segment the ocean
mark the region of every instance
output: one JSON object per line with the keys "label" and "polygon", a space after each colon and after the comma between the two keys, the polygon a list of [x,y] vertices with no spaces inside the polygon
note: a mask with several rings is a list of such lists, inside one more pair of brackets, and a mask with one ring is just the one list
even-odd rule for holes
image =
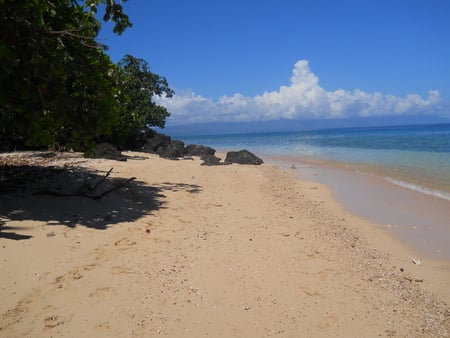
{"label": "ocean", "polygon": [[307,163],[325,164],[348,169],[381,177],[391,183],[450,201],[450,124],[437,124],[435,125],[421,125],[333,129],[290,132],[272,132],[264,133],[207,135],[197,136],[189,135],[176,137],[188,144],[200,144],[210,146],[220,151],[247,149],[262,157],[281,157],[301,160]]}
{"label": "ocean", "polygon": [[246,149],[254,153],[265,161],[293,171],[306,180],[327,185],[333,193],[335,198],[351,213],[370,220],[399,239],[401,243],[423,257],[446,261],[450,261],[450,123],[437,125],[422,125],[334,129],[290,132],[192,136],[176,137],[188,144],[200,144],[210,146],[221,152]]}

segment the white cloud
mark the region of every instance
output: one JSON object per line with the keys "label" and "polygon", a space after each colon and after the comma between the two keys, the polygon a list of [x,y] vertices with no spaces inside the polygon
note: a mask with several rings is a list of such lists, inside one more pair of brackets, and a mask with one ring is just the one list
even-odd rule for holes
{"label": "white cloud", "polygon": [[171,113],[170,124],[185,124],[202,122],[225,121],[251,121],[285,119],[336,118],[412,114],[429,111],[438,105],[441,100],[439,91],[430,91],[427,98],[423,98],[419,95],[413,94],[402,97],[378,93],[368,93],[357,89],[350,91],[341,89],[334,91],[328,91],[320,86],[318,77],[312,73],[306,60],[300,60],[294,66],[289,86],[282,86],[276,91],[268,92],[252,97],[247,97],[238,93],[231,96],[224,96],[215,101],[190,92],[178,93],[172,98],[156,98],[157,103],[166,107]]}

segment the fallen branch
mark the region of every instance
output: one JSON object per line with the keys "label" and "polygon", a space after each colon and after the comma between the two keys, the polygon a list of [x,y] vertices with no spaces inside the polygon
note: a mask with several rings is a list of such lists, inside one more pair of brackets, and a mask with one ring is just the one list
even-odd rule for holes
{"label": "fallen branch", "polygon": [[98,200],[102,198],[106,195],[125,186],[126,185],[130,182],[136,179],[136,177],[132,177],[99,194],[95,195],[91,194],[86,194],[82,192],[65,193],[48,189],[43,190],[33,193],[33,195],[48,195],[60,197],[83,197]]}
{"label": "fallen branch", "polygon": [[92,186],[89,186],[86,181],[85,184],[85,185],[89,190],[93,191],[96,190],[97,187],[106,180],[106,179],[110,174],[112,172],[113,168],[111,168],[97,183]]}
{"label": "fallen branch", "polygon": [[107,194],[121,188],[122,187],[126,185],[130,182],[136,179],[136,177],[132,177],[128,179],[120,184],[116,185],[117,186],[110,188],[112,189],[107,190],[104,192],[96,196],[90,198],[96,199],[100,199]]}

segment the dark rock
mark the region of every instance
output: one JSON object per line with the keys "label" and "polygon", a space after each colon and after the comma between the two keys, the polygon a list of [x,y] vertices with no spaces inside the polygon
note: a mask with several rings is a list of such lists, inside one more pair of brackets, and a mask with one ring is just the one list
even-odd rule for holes
{"label": "dark rock", "polygon": [[164,158],[171,159],[176,159],[184,156],[184,143],[181,141],[175,140],[164,146],[162,146],[157,149],[156,152],[158,155]]}
{"label": "dark rock", "polygon": [[108,143],[102,143],[94,147],[88,154],[87,152],[87,157],[94,158],[99,158],[110,159],[120,161],[127,161],[127,158],[114,146]]}
{"label": "dark rock", "polygon": [[259,165],[263,163],[263,160],[258,157],[252,153],[245,149],[244,150],[227,152],[225,160],[225,164],[237,163],[238,164],[244,164]]}
{"label": "dark rock", "polygon": [[184,147],[184,142],[176,140],[172,140],[169,136],[152,131],[145,134],[146,140],[144,145],[141,150],[145,152],[157,154],[164,158],[172,159],[176,159],[184,156],[185,152]]}
{"label": "dark rock", "polygon": [[142,151],[152,153],[157,153],[159,147],[160,148],[164,148],[168,147],[171,143],[172,141],[170,137],[156,132],[152,132],[154,133],[148,133],[146,136],[146,141],[143,147],[142,146]]}
{"label": "dark rock", "polygon": [[209,166],[222,165],[225,163],[222,163],[220,158],[214,155],[208,154],[206,155],[201,156],[201,160],[203,160],[204,161],[200,164],[203,166]]}
{"label": "dark rock", "polygon": [[206,155],[214,155],[216,150],[212,148],[207,146],[200,145],[194,144],[190,144],[185,147],[185,155],[192,156],[201,156],[199,157]]}

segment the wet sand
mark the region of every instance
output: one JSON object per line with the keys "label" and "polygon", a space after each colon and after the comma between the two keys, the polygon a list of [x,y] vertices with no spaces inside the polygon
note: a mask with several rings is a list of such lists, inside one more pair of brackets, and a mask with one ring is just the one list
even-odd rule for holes
{"label": "wet sand", "polygon": [[[36,165],[98,172],[99,178],[114,167],[109,179],[123,180],[136,177],[130,184],[97,200],[74,196],[64,197],[45,195],[2,195],[0,201],[0,251],[0,337],[140,337],[159,336],[184,337],[337,337],[448,337],[450,333],[450,270],[449,263],[422,259],[374,223],[351,213],[334,200],[332,192],[325,185],[298,178],[298,173],[267,164],[260,166],[201,166],[199,160],[168,161],[148,154],[129,153],[129,162],[79,158],[32,158]],[[66,179],[69,191],[74,182]]]}
{"label": "wet sand", "polygon": [[[450,201],[396,185],[381,177],[335,166],[329,163],[317,164],[307,163],[294,157],[272,157],[275,163],[298,174],[300,178],[325,184],[332,190],[334,198],[350,212],[377,224],[383,229],[391,233],[400,241],[422,256],[430,259],[441,260],[450,260]],[[290,168],[293,163],[296,169]]]}

